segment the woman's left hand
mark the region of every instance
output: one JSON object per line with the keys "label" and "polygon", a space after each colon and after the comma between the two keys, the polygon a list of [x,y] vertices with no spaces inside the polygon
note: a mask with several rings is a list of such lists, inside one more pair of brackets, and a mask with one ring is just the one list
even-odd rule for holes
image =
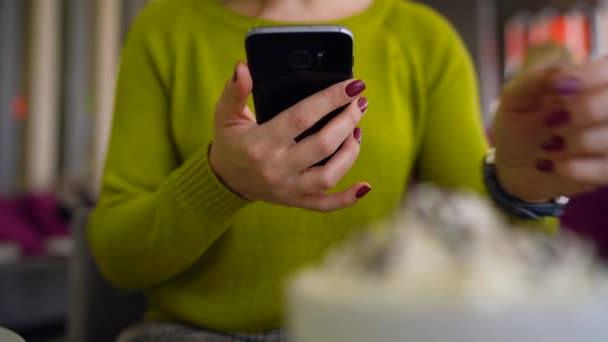
{"label": "woman's left hand", "polygon": [[584,65],[554,68],[550,70],[534,71],[506,86],[501,97],[501,105],[495,120],[493,133],[496,147],[496,164],[499,181],[508,193],[529,202],[542,201],[562,195],[571,195],[592,190],[599,186],[608,185],[608,58]]}

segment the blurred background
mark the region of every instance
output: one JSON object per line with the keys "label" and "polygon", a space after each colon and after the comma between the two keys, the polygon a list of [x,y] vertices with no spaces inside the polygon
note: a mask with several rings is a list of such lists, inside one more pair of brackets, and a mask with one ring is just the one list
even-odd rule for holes
{"label": "blurred background", "polygon": [[[98,277],[84,243],[84,230],[88,211],[94,206],[111,123],[114,89],[121,47],[130,24],[149,0],[0,0],[0,325],[20,333],[29,341],[105,341],[123,323],[115,321],[124,313],[125,321],[141,312],[142,300],[138,294],[115,293]],[[601,1],[519,0],[424,0],[449,19],[460,32],[475,62],[479,78],[484,121],[489,128],[501,85],[525,69],[557,62],[582,62],[608,54],[608,5]],[[597,242],[601,252],[608,235],[601,228],[608,228],[608,218],[602,216],[608,209],[608,192],[604,189],[574,200],[563,219],[565,225]],[[124,305],[122,310],[110,310],[114,302]]]}

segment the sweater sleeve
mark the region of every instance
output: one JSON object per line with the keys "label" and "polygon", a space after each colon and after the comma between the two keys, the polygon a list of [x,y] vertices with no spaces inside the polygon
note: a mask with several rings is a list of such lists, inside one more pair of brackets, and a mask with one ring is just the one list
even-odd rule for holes
{"label": "sweater sleeve", "polygon": [[489,147],[483,129],[476,78],[470,57],[457,34],[445,20],[437,15],[429,15],[429,40],[433,44],[424,50],[432,52],[424,58],[425,71],[423,78],[426,100],[424,133],[421,140],[418,170],[422,180],[432,182],[447,188],[467,188],[484,194],[485,190],[482,175],[482,159]]}
{"label": "sweater sleeve", "polygon": [[[430,13],[428,17],[430,29],[427,30],[429,46],[424,49],[432,53],[424,58],[425,72],[423,76],[426,98],[424,131],[420,146],[418,170],[420,179],[446,188],[472,190],[483,195],[488,195],[483,179],[483,159],[489,147],[483,127],[478,95],[479,91],[472,61],[464,45],[455,30],[440,16]],[[557,221],[553,217],[535,222],[512,220],[521,225],[548,232],[553,232],[557,226]]]}
{"label": "sweater sleeve", "polygon": [[170,109],[172,35],[144,11],[134,24],[128,36],[122,57],[116,96],[112,131],[99,202],[89,222],[88,233],[89,243],[102,274],[118,287],[143,289],[165,281],[185,270],[199,258],[227,228],[233,216],[248,203],[225,188],[216,178],[208,163],[207,156],[208,145],[203,146],[187,160],[181,162],[171,130]]}

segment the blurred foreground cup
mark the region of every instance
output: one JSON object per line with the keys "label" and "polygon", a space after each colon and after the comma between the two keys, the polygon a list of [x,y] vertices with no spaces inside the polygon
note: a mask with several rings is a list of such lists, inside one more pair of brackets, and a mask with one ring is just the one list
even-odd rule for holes
{"label": "blurred foreground cup", "polygon": [[25,342],[25,340],[16,334],[8,330],[1,327],[0,328],[0,341],[5,342]]}

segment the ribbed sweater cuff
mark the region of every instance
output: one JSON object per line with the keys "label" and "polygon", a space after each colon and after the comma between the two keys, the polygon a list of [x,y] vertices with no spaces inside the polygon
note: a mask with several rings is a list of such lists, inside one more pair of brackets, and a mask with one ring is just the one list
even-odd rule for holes
{"label": "ribbed sweater cuff", "polygon": [[208,162],[208,149],[205,147],[199,150],[189,159],[183,164],[174,180],[173,188],[176,199],[189,208],[204,216],[208,222],[220,223],[228,221],[231,218],[242,208],[251,203],[235,194],[225,187],[218,179]]}

